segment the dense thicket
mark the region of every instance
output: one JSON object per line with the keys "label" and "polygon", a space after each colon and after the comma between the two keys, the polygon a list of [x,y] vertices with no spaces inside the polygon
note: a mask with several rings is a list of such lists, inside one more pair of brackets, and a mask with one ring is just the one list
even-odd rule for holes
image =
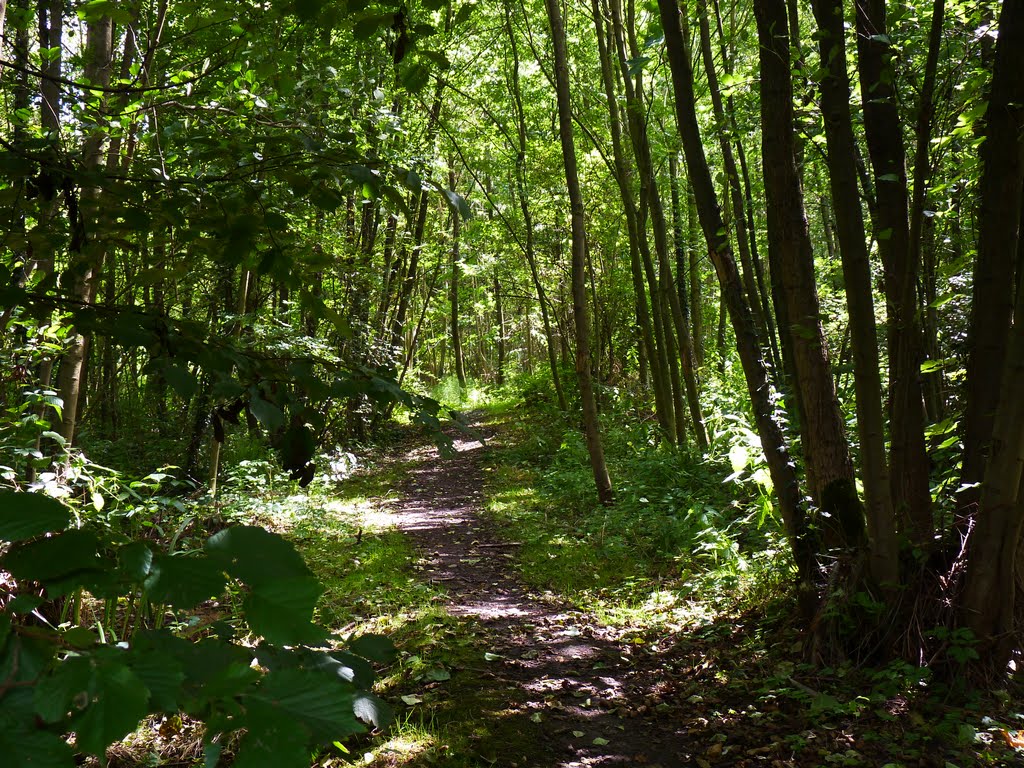
{"label": "dense thicket", "polygon": [[736,403],[760,438],[817,656],[942,658],[941,646],[924,651],[928,627],[963,628],[977,645],[976,674],[999,678],[1020,648],[1024,564],[1016,562],[1024,520],[1024,357],[1021,220],[1024,209],[1024,1],[910,3],[758,0],[754,3],[595,0],[576,4],[280,0],[250,5],[149,0],[65,2],[0,2],[0,219],[0,406],[4,485],[67,499],[88,516],[103,509],[83,494],[85,457],[138,474],[173,464],[182,478],[214,495],[222,455],[239,446],[268,443],[294,478],[309,482],[319,446],[368,440],[401,404],[432,423],[438,406],[400,391],[447,378],[499,385],[521,373],[543,372],[559,409],[585,429],[599,499],[613,504],[615,479],[601,456],[600,416],[627,398],[653,417],[652,442],[700,457],[717,439],[711,425]]}

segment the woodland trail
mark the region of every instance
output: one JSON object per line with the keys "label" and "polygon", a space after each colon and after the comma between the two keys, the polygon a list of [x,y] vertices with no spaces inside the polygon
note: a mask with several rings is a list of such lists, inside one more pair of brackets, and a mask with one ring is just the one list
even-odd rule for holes
{"label": "woodland trail", "polygon": [[[473,715],[485,717],[492,728],[481,747],[481,766],[567,768],[626,765],[659,768],[688,764],[691,756],[684,751],[686,729],[676,720],[658,716],[670,706],[659,698],[657,682],[650,679],[651,666],[638,656],[658,650],[639,650],[635,637],[627,640],[584,613],[573,610],[550,596],[531,594],[516,578],[513,563],[516,542],[500,539],[497,528],[483,518],[484,456],[489,449],[483,442],[460,435],[454,439],[454,456],[440,460],[434,447],[416,447],[404,457],[409,471],[400,502],[392,508],[392,522],[413,541],[420,555],[419,577],[443,589],[448,613],[475,622],[490,653],[474,668],[454,669],[448,695],[478,697],[481,703]],[[479,431],[485,442],[495,433],[485,427]]]}
{"label": "woodland trail", "polygon": [[908,696],[898,692],[873,701],[872,709],[864,711],[864,687],[819,694],[829,681],[802,661],[799,628],[783,617],[772,627],[754,606],[748,614],[727,613],[689,626],[614,627],[550,594],[529,590],[518,576],[516,530],[488,519],[484,511],[487,467],[501,452],[503,435],[500,425],[477,426],[479,439],[455,433],[453,456],[444,459],[422,439],[409,448],[400,462],[405,473],[398,499],[388,505],[391,523],[415,545],[415,576],[438,590],[438,602],[455,624],[446,629],[471,649],[449,665],[450,678],[417,678],[422,701],[404,715],[471,734],[463,746],[390,765],[419,768],[441,764],[461,768],[682,768],[820,768],[825,765],[942,767],[967,765],[953,738],[915,737]]}

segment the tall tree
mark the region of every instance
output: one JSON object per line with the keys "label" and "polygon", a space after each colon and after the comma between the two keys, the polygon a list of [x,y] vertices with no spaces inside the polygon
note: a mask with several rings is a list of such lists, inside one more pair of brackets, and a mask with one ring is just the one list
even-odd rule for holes
{"label": "tall tree", "polygon": [[834,387],[823,330],[814,269],[814,258],[804,207],[802,185],[796,159],[790,41],[785,0],[759,0],[755,6],[760,47],[762,136],[769,247],[778,253],[772,261],[780,266],[793,352],[793,379],[798,390],[806,469],[811,495],[824,516],[821,524],[828,544],[844,547],[862,546],[863,519],[844,422]]}
{"label": "tall tree", "polygon": [[587,249],[583,200],[580,188],[573,131],[569,86],[569,71],[564,29],[559,0],[545,0],[552,40],[558,115],[558,126],[570,204],[572,245],[571,274],[576,350],[576,369],[580,390],[587,447],[599,500],[606,505],[613,501],[613,494],[600,435],[598,416],[591,375],[590,344],[590,325],[586,291],[586,253]]}
{"label": "tall tree", "polygon": [[798,573],[802,610],[810,618],[816,611],[815,583],[817,579],[816,550],[793,461],[781,427],[776,419],[771,386],[754,325],[722,216],[699,128],[689,47],[682,33],[679,8],[673,0],[657,0],[672,77],[676,118],[702,230],[720,283],[724,305],[731,321],[759,436],[780,505],[780,510],[793,551]]}
{"label": "tall tree", "polygon": [[920,373],[921,356],[917,304],[918,255],[911,250],[909,241],[908,188],[902,126],[895,83],[894,45],[889,33],[886,0],[864,0],[855,4],[860,87],[864,118],[864,129],[872,168],[875,191],[874,230],[885,275],[889,361],[890,480],[894,507],[905,533],[918,545],[929,546],[933,529],[929,466],[924,437],[924,418]]}
{"label": "tall tree", "polygon": [[[983,148],[980,231],[973,300],[984,304],[972,308],[970,335],[976,347],[985,347],[970,358],[976,367],[983,360],[999,367],[986,371],[1000,386],[994,398],[991,384],[979,382],[982,373],[973,367],[967,395],[982,402],[969,404],[968,417],[991,424],[989,434],[982,440],[977,421],[969,426],[973,442],[964,446],[976,451],[987,445],[987,462],[972,457],[971,472],[980,464],[984,471],[979,504],[969,544],[969,560],[961,610],[963,619],[983,645],[985,670],[991,677],[1002,677],[1021,632],[1016,575],[1018,550],[1024,528],[1024,496],[1021,477],[1024,466],[1024,331],[1024,291],[1017,291],[1011,332],[1004,334],[1012,319],[1005,299],[1012,294],[1012,260],[1017,252],[1024,181],[1024,77],[1024,1],[1003,0],[988,110],[988,131]],[[984,334],[995,334],[1006,341],[996,344]]]}
{"label": "tall tree", "polygon": [[[92,105],[94,124],[83,140],[82,149],[81,190],[76,220],[70,222],[73,233],[71,245],[72,261],[62,280],[72,299],[86,306],[94,301],[107,244],[102,230],[104,214],[99,176],[102,167],[103,149],[107,135],[104,126],[104,97],[101,92]],[[87,336],[74,332],[61,361],[58,378],[58,390],[63,403],[61,434],[68,446],[72,443],[76,428],[82,380],[88,345]],[[108,88],[111,77],[113,46],[113,22],[109,15],[98,15],[87,22],[84,78],[100,89]]]}
{"label": "tall tree", "polygon": [[820,82],[822,111],[827,145],[827,161],[839,251],[842,262],[847,304],[850,319],[861,470],[865,500],[872,576],[879,582],[896,583],[898,579],[896,535],[886,456],[879,354],[870,265],[855,163],[855,142],[849,98],[850,86],[847,67],[842,0],[815,0],[813,8],[818,27],[818,42],[823,74]]}

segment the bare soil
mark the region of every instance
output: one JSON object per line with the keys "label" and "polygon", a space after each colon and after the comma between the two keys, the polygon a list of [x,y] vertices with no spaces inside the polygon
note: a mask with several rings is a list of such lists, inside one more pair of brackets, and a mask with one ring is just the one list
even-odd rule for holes
{"label": "bare soil", "polygon": [[[483,517],[484,459],[493,430],[482,427],[479,439],[454,438],[455,455],[441,460],[435,448],[416,448],[405,457],[410,469],[401,500],[393,510],[393,522],[413,540],[421,555],[421,577],[445,589],[447,611],[477,621],[488,656],[477,667],[456,669],[449,690],[454,697],[477,691],[483,708],[497,721],[478,746],[482,765],[523,767],[644,766],[652,768],[688,765],[793,765],[775,746],[751,748],[730,738],[727,723],[713,722],[703,697],[681,689],[678,677],[683,672],[696,687],[715,686],[715,663],[702,649],[708,644],[699,638],[650,638],[601,625],[593,616],[570,607],[552,596],[533,594],[518,580],[513,562],[518,543]],[[479,696],[480,688],[487,688],[488,697]]]}

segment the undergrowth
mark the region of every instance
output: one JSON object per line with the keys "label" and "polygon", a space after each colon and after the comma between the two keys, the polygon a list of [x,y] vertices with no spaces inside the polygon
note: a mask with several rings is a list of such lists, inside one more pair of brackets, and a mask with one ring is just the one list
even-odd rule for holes
{"label": "undergrowth", "polygon": [[678,624],[689,611],[699,614],[717,605],[782,593],[790,570],[756,446],[751,446],[749,431],[736,422],[724,421],[712,451],[702,456],[695,448],[666,446],[658,437],[655,426],[634,413],[612,413],[605,416],[604,447],[616,494],[615,504],[605,507],[597,502],[583,437],[565,418],[543,405],[530,409],[504,407],[494,414],[507,438],[493,450],[489,464],[488,510],[493,519],[507,526],[522,543],[520,563],[524,579],[535,588],[552,590],[615,621],[651,621],[656,617]]}

